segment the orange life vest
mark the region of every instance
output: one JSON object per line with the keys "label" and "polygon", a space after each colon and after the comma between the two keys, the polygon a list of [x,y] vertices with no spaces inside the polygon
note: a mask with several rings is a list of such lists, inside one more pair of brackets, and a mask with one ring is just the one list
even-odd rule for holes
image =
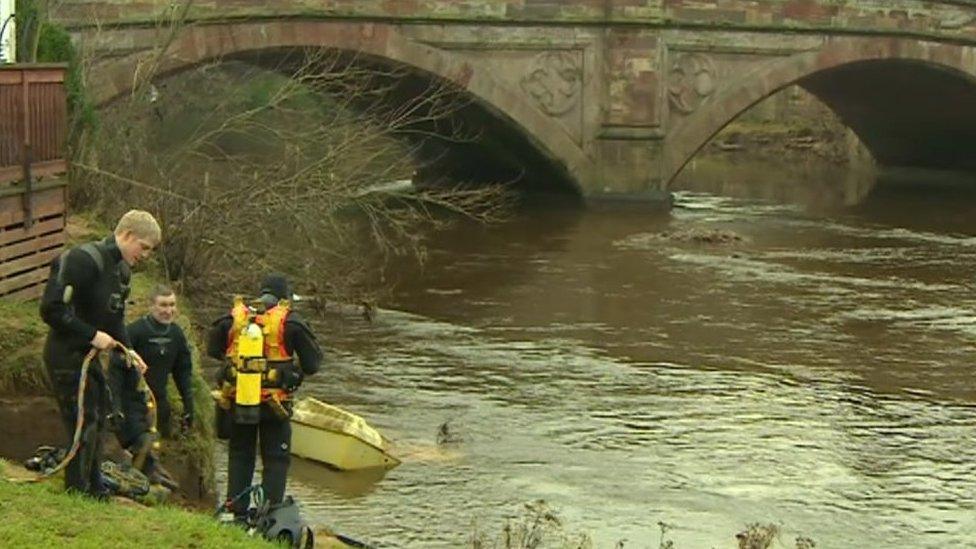
{"label": "orange life vest", "polygon": [[241,299],[237,299],[231,311],[233,322],[228,337],[225,356],[232,361],[237,355],[238,336],[250,322],[252,317],[257,324],[261,326],[264,337],[263,357],[269,362],[278,362],[291,361],[292,357],[285,346],[285,326],[290,310],[290,305],[284,300],[280,301],[277,305],[260,314],[255,314]]}
{"label": "orange life vest", "polygon": [[[247,398],[259,399],[263,402],[271,401],[278,402],[290,399],[291,394],[281,388],[278,368],[284,363],[292,364],[292,357],[285,346],[285,328],[290,309],[289,303],[282,299],[277,305],[262,313],[258,313],[246,305],[241,297],[236,297],[231,311],[232,325],[228,333],[225,356],[233,367],[227,371],[228,376],[223,386],[224,395],[232,400],[245,394],[253,395]],[[241,351],[247,347],[241,345],[241,334],[253,324],[259,326],[263,342],[260,358],[257,353],[249,350]],[[234,379],[256,374],[260,376],[260,389],[254,384],[248,392],[239,394]]]}

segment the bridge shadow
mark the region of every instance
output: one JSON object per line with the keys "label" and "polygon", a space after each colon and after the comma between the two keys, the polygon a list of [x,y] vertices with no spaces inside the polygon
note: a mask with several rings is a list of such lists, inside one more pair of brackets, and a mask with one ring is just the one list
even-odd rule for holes
{"label": "bridge shadow", "polygon": [[852,210],[856,213],[879,223],[922,231],[937,231],[952,234],[974,235],[973,219],[976,215],[976,172],[942,171],[919,169],[892,168],[881,171],[870,195]]}
{"label": "bridge shadow", "polygon": [[920,61],[891,59],[856,62],[815,73],[800,80],[798,84],[813,94],[838,115],[842,122],[855,132],[881,165],[976,171],[976,156],[973,152],[976,141],[976,77],[946,67]]}
{"label": "bridge shadow", "polygon": [[910,41],[837,38],[829,41],[819,50],[799,53],[743,74],[728,84],[700,109],[677,123],[668,139],[666,180],[670,182],[710,140],[735,119],[772,95],[794,85],[801,87],[817,98],[853,132],[881,168],[918,168],[976,173],[976,157],[971,152],[976,144],[976,75],[968,60],[973,48]]}
{"label": "bridge shadow", "polygon": [[[353,107],[365,121],[379,113],[400,109],[411,120],[392,133],[409,145],[418,168],[412,179],[416,185],[504,184],[524,195],[557,195],[561,202],[578,200],[580,194],[575,182],[562,163],[546,153],[530,134],[496,109],[468,93],[457,83],[408,65],[365,53],[327,49],[303,49],[290,47],[246,51],[211,60],[209,64],[240,63],[287,77],[302,73],[305,77],[319,71],[332,74],[334,83],[315,87],[319,93],[341,95],[353,90],[357,97],[342,97],[344,103]],[[163,75],[161,81],[172,78],[192,67],[182,66],[179,71]],[[333,77],[344,72],[350,76],[338,78]]]}

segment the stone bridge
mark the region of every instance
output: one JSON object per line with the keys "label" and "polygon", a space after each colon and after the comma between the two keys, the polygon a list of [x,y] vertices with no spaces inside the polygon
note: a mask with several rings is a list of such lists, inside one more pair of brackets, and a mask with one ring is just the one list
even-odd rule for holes
{"label": "stone bridge", "polygon": [[[197,0],[162,60],[162,73],[175,73],[202,63],[264,51],[317,48],[354,51],[413,69],[426,77],[458,83],[516,149],[499,156],[527,168],[526,185],[558,181],[587,197],[616,196],[663,197],[676,174],[707,141],[738,115],[774,92],[796,83],[820,98],[856,132],[881,164],[945,169],[976,170],[976,0],[274,0]],[[94,44],[100,60],[91,83],[100,102],[129,91],[135,74],[168,30],[161,22],[181,3],[167,0],[65,0],[57,16],[79,39]],[[469,162],[491,162],[490,155]]]}

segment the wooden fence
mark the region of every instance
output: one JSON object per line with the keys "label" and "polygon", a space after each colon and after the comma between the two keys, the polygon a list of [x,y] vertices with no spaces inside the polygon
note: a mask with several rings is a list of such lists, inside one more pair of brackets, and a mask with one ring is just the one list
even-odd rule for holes
{"label": "wooden fence", "polygon": [[67,189],[65,180],[58,177],[66,172],[65,143],[67,129],[67,110],[64,86],[65,67],[45,65],[0,65],[0,298],[30,299],[40,295],[49,272],[48,265],[51,259],[60,253],[66,240]]}

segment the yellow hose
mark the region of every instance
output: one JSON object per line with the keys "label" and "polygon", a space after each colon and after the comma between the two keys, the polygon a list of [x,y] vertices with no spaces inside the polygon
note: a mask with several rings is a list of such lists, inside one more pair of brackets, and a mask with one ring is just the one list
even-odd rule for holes
{"label": "yellow hose", "polygon": [[62,470],[76,454],[80,446],[80,442],[84,421],[84,395],[87,383],[88,370],[92,361],[99,353],[98,349],[92,348],[87,354],[82,364],[77,396],[77,410],[75,428],[72,444],[64,459],[54,468],[48,471],[42,471],[39,478],[43,478],[51,476]]}

